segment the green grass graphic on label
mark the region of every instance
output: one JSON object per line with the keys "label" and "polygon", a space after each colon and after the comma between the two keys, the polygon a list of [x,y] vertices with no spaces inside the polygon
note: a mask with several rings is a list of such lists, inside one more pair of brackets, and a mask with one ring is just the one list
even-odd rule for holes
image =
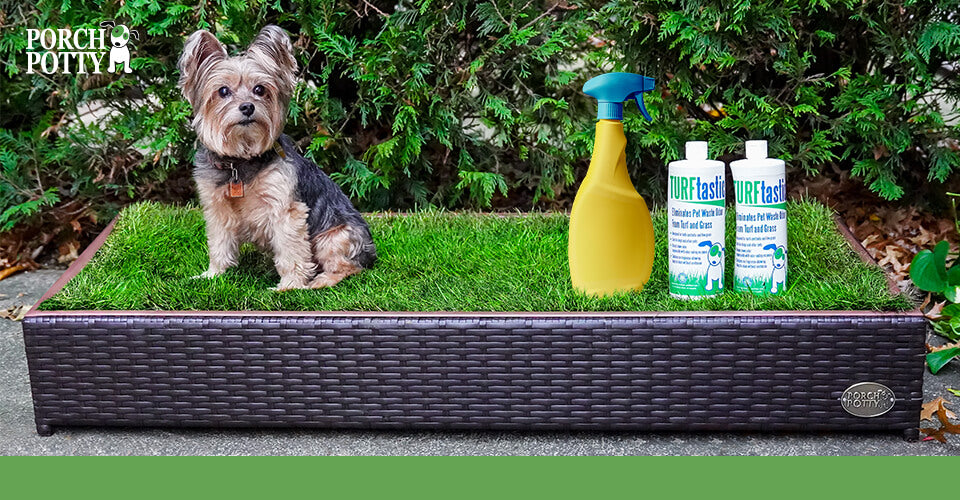
{"label": "green grass graphic on label", "polygon": [[[771,294],[772,288],[772,283],[769,278],[765,279],[753,279],[750,277],[744,277],[740,278],[735,278],[734,286],[734,290],[738,292],[750,292],[756,294]],[[785,291],[785,286],[778,286],[778,293]]]}
{"label": "green grass graphic on label", "polygon": [[680,273],[675,275],[671,274],[669,278],[669,292],[677,295],[700,296],[710,296],[721,292],[723,290],[719,286],[719,281],[714,279],[713,290],[706,290],[707,278],[707,274],[694,274]]}

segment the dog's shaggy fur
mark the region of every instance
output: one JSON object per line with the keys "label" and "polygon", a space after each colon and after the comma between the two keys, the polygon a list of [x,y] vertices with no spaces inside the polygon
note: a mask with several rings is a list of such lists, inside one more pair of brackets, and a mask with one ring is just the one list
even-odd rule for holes
{"label": "dog's shaggy fur", "polygon": [[209,31],[196,31],[187,40],[179,64],[181,90],[194,109],[193,126],[202,145],[196,155],[194,175],[205,216],[209,250],[209,268],[199,277],[212,277],[237,264],[239,244],[249,241],[272,253],[280,279],[277,290],[329,287],[375,263],[376,252],[367,223],[336,184],[316,165],[301,155],[290,138],[281,134],[297,67],[288,35],[280,27],[269,25],[263,29],[243,54],[229,58],[225,48]]}

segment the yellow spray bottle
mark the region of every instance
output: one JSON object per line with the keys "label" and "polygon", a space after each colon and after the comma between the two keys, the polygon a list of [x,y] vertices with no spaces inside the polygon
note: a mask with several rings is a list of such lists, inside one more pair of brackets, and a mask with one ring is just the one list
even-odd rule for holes
{"label": "yellow spray bottle", "polygon": [[652,121],[644,106],[642,93],[654,89],[654,79],[631,73],[608,73],[593,78],[585,83],[582,91],[598,100],[598,119],[592,159],[587,173],[577,193],[570,215],[568,253],[571,281],[576,290],[593,295],[609,295],[614,293],[642,289],[650,277],[654,255],[654,234],[649,210],[643,199],[636,191],[627,171],[625,156],[626,138],[622,129],[623,101],[635,99],[639,110],[648,121]]}

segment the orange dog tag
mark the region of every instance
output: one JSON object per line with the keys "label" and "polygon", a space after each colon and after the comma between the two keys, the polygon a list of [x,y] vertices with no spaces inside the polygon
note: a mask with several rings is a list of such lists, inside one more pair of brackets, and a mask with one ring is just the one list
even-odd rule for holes
{"label": "orange dog tag", "polygon": [[234,168],[232,168],[232,173],[231,180],[229,183],[228,196],[232,198],[240,198],[244,196],[244,187],[242,181],[240,181],[237,170]]}
{"label": "orange dog tag", "polygon": [[242,182],[229,182],[229,197],[234,198],[240,198],[244,196],[244,188]]}

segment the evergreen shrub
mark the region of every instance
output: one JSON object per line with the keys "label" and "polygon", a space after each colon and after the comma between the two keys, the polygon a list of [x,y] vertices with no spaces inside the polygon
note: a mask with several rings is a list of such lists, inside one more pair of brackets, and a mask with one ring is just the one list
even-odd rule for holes
{"label": "evergreen shrub", "polygon": [[[960,168],[958,115],[960,43],[959,0],[912,1],[844,0],[579,2],[559,0],[488,1],[444,0],[303,0],[193,2],[186,0],[39,1],[35,3],[0,1],[0,232],[25,222],[36,224],[36,214],[71,203],[108,217],[125,204],[145,198],[189,198],[190,189],[174,190],[187,180],[196,138],[188,126],[191,110],[176,90],[176,63],[186,35],[199,28],[211,30],[236,54],[268,22],[290,31],[302,72],[291,104],[287,132],[365,211],[433,206],[452,208],[567,208],[590,157],[596,106],[579,91],[585,79],[605,71],[632,71],[656,78],[658,90],[645,95],[654,121],[647,124],[632,105],[625,106],[629,166],[641,193],[656,202],[663,198],[665,163],[681,157],[684,140],[710,139],[713,154],[736,154],[743,140],[762,137],[771,141],[771,154],[810,174],[835,166],[848,171],[886,199],[898,199],[922,184],[950,182]],[[115,20],[139,31],[140,40],[131,40],[133,74],[25,74],[26,28],[96,28],[102,20]]]}

